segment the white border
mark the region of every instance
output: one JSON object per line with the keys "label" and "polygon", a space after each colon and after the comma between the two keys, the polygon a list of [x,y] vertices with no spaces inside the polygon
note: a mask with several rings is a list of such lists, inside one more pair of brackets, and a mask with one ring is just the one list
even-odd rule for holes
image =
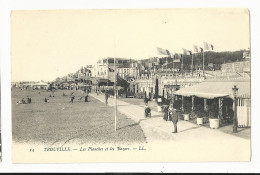
{"label": "white border", "polygon": [[[259,33],[260,29],[259,24],[260,19],[259,4],[257,0],[237,0],[233,1],[219,0],[92,0],[94,1],[86,0],[13,0],[0,0],[0,31],[1,81],[2,91],[1,95],[2,125],[2,154],[3,158],[0,164],[0,172],[235,172],[260,172],[260,141],[259,137],[260,133],[260,118],[257,114],[256,110],[259,105],[259,91],[258,70],[260,57],[259,50]],[[15,9],[85,9],[89,8],[93,9],[116,8],[196,8],[207,8],[211,7],[216,8],[249,8],[251,16],[251,32],[252,66],[251,70],[252,74],[252,145],[252,162],[226,163],[142,163],[120,164],[103,163],[101,164],[35,164],[12,164],[11,157],[11,116],[10,83],[10,74],[11,70],[10,61],[10,10]]]}

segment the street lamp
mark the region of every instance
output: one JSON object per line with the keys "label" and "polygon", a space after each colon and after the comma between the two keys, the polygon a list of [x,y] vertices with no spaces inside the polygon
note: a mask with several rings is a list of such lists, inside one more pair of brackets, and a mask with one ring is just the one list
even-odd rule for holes
{"label": "street lamp", "polygon": [[232,88],[234,99],[234,106],[235,104],[234,109],[235,107],[234,111],[233,124],[233,132],[236,133],[237,131],[238,124],[237,117],[237,99],[238,89],[236,85],[235,84],[233,88]]}

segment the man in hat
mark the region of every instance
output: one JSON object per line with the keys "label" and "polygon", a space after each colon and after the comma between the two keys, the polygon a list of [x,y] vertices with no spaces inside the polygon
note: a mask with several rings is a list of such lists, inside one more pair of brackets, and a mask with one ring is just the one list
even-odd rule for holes
{"label": "man in hat", "polygon": [[85,102],[88,102],[88,94],[86,94],[85,98]]}
{"label": "man in hat", "polygon": [[108,103],[108,93],[106,91],[105,96],[105,102],[107,106]]}
{"label": "man in hat", "polygon": [[73,103],[75,97],[76,96],[72,95],[70,103]]}
{"label": "man in hat", "polygon": [[165,105],[164,110],[164,115],[163,119],[167,121],[168,119],[168,110],[169,106]]}
{"label": "man in hat", "polygon": [[169,114],[169,119],[173,122],[174,128],[174,129],[173,133],[177,133],[177,127],[178,119],[178,115],[175,108],[173,108],[173,104],[171,103],[168,110]]}
{"label": "man in hat", "polygon": [[149,100],[146,96],[144,100],[145,105],[148,105],[148,102]]}
{"label": "man in hat", "polygon": [[151,119],[151,110],[146,102],[145,107],[145,117],[150,117]]}

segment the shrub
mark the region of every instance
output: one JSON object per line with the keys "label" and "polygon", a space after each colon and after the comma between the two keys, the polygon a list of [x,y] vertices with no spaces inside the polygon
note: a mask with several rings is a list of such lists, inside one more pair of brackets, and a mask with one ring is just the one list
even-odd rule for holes
{"label": "shrub", "polygon": [[174,105],[173,103],[173,108],[180,110],[179,109],[181,108],[182,104],[181,100],[175,100]]}
{"label": "shrub", "polygon": [[196,105],[194,112],[196,113],[196,117],[198,118],[202,118],[206,116],[206,112],[204,110],[204,105],[203,105],[199,103],[200,104]]}
{"label": "shrub", "polygon": [[208,112],[207,112],[203,110],[199,111],[198,110],[197,118],[203,118],[208,116]]}
{"label": "shrub", "polygon": [[192,104],[189,100],[184,100],[183,103],[183,112],[186,113],[190,113],[191,112],[191,108]]}
{"label": "shrub", "polygon": [[209,118],[218,118],[219,108],[219,107],[217,102],[213,102],[210,106],[209,104]]}

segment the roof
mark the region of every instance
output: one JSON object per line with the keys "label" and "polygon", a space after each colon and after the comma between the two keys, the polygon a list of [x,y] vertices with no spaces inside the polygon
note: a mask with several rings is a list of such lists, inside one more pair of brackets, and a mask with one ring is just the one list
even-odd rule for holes
{"label": "roof", "polygon": [[97,84],[102,82],[106,83],[110,81],[109,79],[98,77],[90,77],[86,79],[92,81],[92,84]]}
{"label": "roof", "polygon": [[183,88],[175,92],[176,95],[188,96],[196,96],[198,97],[211,99],[219,97],[228,97],[233,98],[234,96],[233,97],[232,87],[233,89],[234,85],[237,85],[238,91],[238,97],[239,97],[244,94],[250,94],[250,81],[231,82],[229,81],[206,81],[196,85],[190,86],[186,88]]}
{"label": "roof", "polygon": [[39,83],[35,83],[34,85],[39,86],[48,86],[48,83],[40,82]]}

